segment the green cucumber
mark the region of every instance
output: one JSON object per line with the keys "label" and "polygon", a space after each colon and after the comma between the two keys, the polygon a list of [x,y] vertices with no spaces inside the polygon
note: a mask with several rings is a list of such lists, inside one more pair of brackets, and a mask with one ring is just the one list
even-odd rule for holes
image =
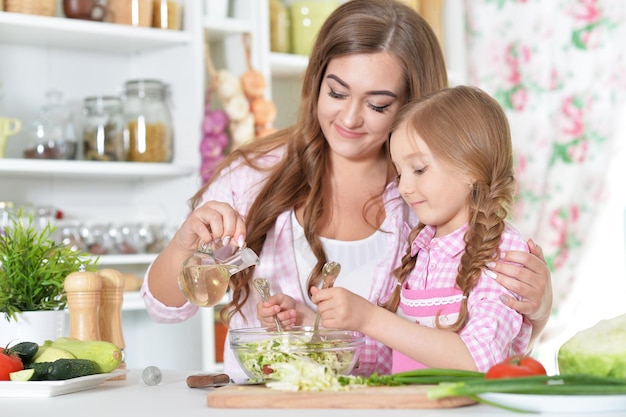
{"label": "green cucumber", "polygon": [[25,370],[16,371],[9,374],[10,381],[30,381],[33,377],[35,373],[35,369],[23,369]]}
{"label": "green cucumber", "polygon": [[17,344],[8,348],[7,353],[13,353],[19,356],[22,361],[25,365],[31,362],[37,353],[39,349],[39,345],[34,342],[21,342]]}
{"label": "green cucumber", "polygon": [[93,361],[84,359],[66,359],[58,359],[52,362],[46,362],[32,363],[28,368],[34,370],[34,374],[31,380],[65,380],[85,376],[92,375],[97,373],[96,366]]}

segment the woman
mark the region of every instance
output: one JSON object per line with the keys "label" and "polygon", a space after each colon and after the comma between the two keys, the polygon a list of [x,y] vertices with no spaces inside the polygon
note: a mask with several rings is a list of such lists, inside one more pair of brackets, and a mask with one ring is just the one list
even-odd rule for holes
{"label": "woman", "polygon": [[[353,0],[343,4],[331,14],[321,29],[311,54],[303,82],[301,105],[295,125],[266,138],[254,141],[232,152],[218,169],[212,178],[192,199],[193,211],[147,272],[142,290],[148,311],[155,320],[163,322],[181,321],[196,313],[199,308],[186,302],[176,283],[180,265],[203,243],[219,239],[222,244],[247,245],[260,255],[261,264],[253,270],[242,272],[231,279],[232,301],[225,309],[230,328],[253,327],[262,324],[256,316],[268,318],[280,310],[281,293],[297,300],[297,308],[280,313],[280,320],[292,324],[312,323],[315,312],[308,289],[319,284],[322,265],[329,260],[342,263],[342,272],[335,284],[363,296],[373,303],[385,302],[395,284],[392,274],[405,243],[399,234],[404,224],[417,225],[414,213],[404,204],[393,181],[395,173],[388,157],[387,142],[393,118],[405,102],[448,86],[442,51],[431,28],[414,10],[400,2],[389,0]],[[538,257],[511,251],[503,259],[526,267],[497,263],[493,270],[502,284],[529,301],[505,300],[507,304],[535,321],[537,332],[545,327],[551,306],[551,290],[548,271],[539,248],[530,247]],[[369,337],[359,360],[358,374],[385,373],[390,371],[390,350]],[[269,279],[275,296],[256,312],[260,299],[249,284],[253,275]],[[243,376],[227,344],[225,351],[225,371],[235,378]]]}

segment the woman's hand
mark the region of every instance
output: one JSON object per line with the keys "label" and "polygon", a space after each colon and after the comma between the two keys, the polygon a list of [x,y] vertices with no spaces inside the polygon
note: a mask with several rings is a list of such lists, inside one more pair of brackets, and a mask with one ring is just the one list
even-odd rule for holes
{"label": "woman's hand", "polygon": [[202,243],[214,243],[219,239],[222,245],[230,244],[241,246],[245,245],[245,225],[242,217],[228,204],[215,201],[210,201],[195,209],[183,223],[169,243],[157,257],[150,268],[148,281],[149,289],[153,296],[162,303],[168,306],[177,307],[187,302],[179,288],[177,279],[182,263],[199,248]]}
{"label": "woman's hand", "polygon": [[[520,295],[523,299],[518,301],[512,297],[503,297],[503,303],[527,317],[533,323],[533,343],[546,326],[551,313],[553,298],[550,271],[546,263],[541,247],[530,240],[528,241],[530,253],[519,251],[508,251],[501,260],[507,262],[496,262],[491,271],[497,273],[496,280],[506,288]],[[512,262],[519,265],[507,263]]]}
{"label": "woman's hand", "polygon": [[243,217],[228,204],[216,201],[209,201],[204,204],[193,211],[184,222],[176,233],[175,238],[178,246],[183,250],[189,252],[197,250],[201,243],[208,243],[219,242],[223,245],[233,244],[241,247],[245,245],[246,229]]}

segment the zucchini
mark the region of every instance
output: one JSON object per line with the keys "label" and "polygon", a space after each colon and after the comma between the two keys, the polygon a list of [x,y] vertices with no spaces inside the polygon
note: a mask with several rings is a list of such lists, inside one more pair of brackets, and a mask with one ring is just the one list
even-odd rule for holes
{"label": "zucchini", "polygon": [[97,373],[95,364],[93,361],[84,359],[58,359],[53,362],[46,362],[32,363],[29,367],[29,369],[34,369],[34,374],[31,380],[65,380],[85,376],[92,375]]}
{"label": "zucchini", "polygon": [[123,354],[122,350],[112,343],[107,341],[86,341],[65,337],[61,337],[53,341],[46,341],[43,345],[65,350],[77,358],[90,360],[95,363],[97,373],[109,373],[117,369],[123,359]]}
{"label": "zucchini", "polygon": [[17,344],[8,348],[6,353],[13,353],[17,355],[22,361],[25,366],[32,361],[34,357],[37,353],[39,349],[39,345],[34,342],[21,342]]}

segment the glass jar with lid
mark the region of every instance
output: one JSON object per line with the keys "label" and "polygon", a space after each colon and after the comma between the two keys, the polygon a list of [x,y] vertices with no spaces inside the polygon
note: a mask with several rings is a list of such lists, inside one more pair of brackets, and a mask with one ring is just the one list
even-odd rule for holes
{"label": "glass jar with lid", "polygon": [[171,162],[173,158],[173,131],[170,111],[166,101],[167,93],[167,86],[158,80],[131,80],[126,82],[124,93],[124,116],[125,120],[128,150],[127,160],[137,162]]}
{"label": "glass jar with lid", "polygon": [[135,26],[148,27],[152,26],[153,16],[153,0],[107,0],[106,5],[105,20],[112,23],[123,24]]}
{"label": "glass jar with lid", "polygon": [[180,30],[182,26],[182,12],[183,0],[154,0],[153,9],[153,19],[152,26],[156,28],[174,30]]}
{"label": "glass jar with lid", "polygon": [[121,98],[114,96],[93,96],[85,98],[84,103],[83,154],[84,160],[110,161],[123,161],[126,159],[124,143],[124,122]]}
{"label": "glass jar with lid", "polygon": [[76,156],[76,139],[72,119],[72,115],[70,110],[63,101],[63,93],[57,90],[51,90],[46,92],[45,96],[46,98],[45,103],[42,107],[38,118],[33,122],[27,132],[28,138],[28,142],[23,152],[25,158],[36,159],[74,159]]}

